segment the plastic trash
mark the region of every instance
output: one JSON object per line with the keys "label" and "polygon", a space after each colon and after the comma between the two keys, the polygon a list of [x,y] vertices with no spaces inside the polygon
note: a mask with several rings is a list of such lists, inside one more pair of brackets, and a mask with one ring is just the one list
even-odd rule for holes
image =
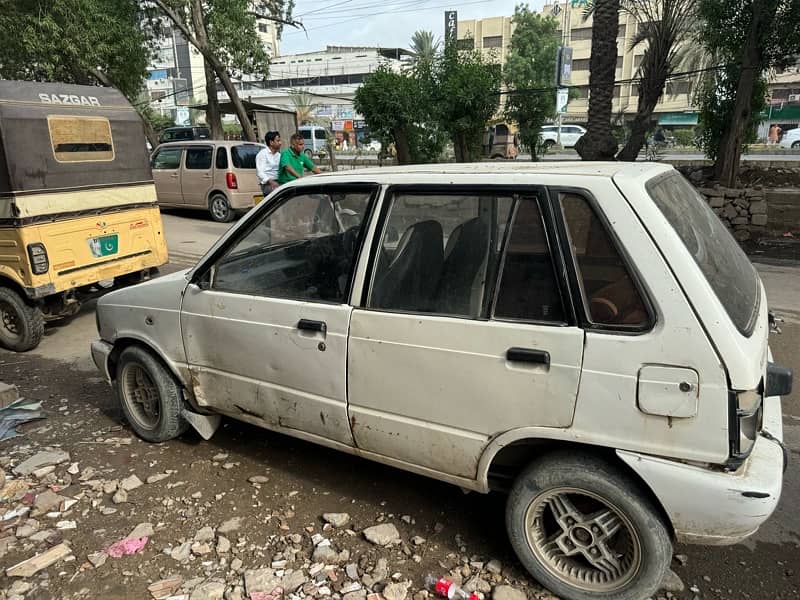
{"label": "plastic trash", "polygon": [[139,538],[129,538],[123,539],[109,546],[105,551],[110,557],[119,558],[123,556],[135,554],[143,550],[148,541],[148,537],[143,537]]}
{"label": "plastic trash", "polygon": [[452,582],[444,578],[437,578],[432,575],[428,575],[425,579],[425,584],[427,588],[433,591],[437,595],[452,600],[479,600],[479,596],[474,593],[469,593],[465,591],[460,587]]}

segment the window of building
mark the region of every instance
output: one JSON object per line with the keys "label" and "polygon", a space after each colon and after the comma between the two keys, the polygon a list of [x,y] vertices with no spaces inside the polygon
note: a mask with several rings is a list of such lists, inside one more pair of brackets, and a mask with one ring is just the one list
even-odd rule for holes
{"label": "window of building", "polygon": [[502,36],[484,36],[483,39],[483,48],[498,48],[502,47],[503,40]]}
{"label": "window of building", "polygon": [[590,64],[590,59],[573,59],[572,63],[572,67],[573,71],[588,71]]}
{"label": "window of building", "polygon": [[619,85],[615,85],[614,87],[613,94],[613,98],[617,99],[620,98],[621,94],[621,86]]}
{"label": "window of building", "polygon": [[684,95],[689,94],[691,89],[690,82],[685,80],[683,81],[671,81],[667,82],[666,89],[666,94],[674,96],[677,95]]}
{"label": "window of building", "polygon": [[469,37],[467,38],[458,39],[456,44],[458,50],[473,50],[475,46],[474,45],[474,38]]}
{"label": "window of building", "polygon": [[48,116],[48,124],[52,149],[55,159],[60,162],[81,162],[110,161],[114,159],[114,150],[110,123],[108,119],[103,117],[63,116]]}
{"label": "window of building", "polygon": [[186,150],[185,168],[188,170],[203,170],[211,168],[212,161],[213,149],[210,147],[202,146],[204,147],[191,147]]}
{"label": "window of building", "polygon": [[620,38],[625,38],[626,32],[626,27],[623,23],[623,25],[619,25],[617,37]]}
{"label": "window of building", "polygon": [[571,29],[571,41],[582,41],[591,40],[592,32],[592,27],[584,27],[584,28]]}
{"label": "window of building", "polygon": [[536,198],[524,198],[518,202],[512,224],[501,270],[494,313],[494,317],[539,322],[565,322],[564,310],[540,209]]}
{"label": "window of building", "polygon": [[625,326],[640,328],[649,324],[649,314],[623,259],[619,254],[603,223],[583,196],[572,193],[560,193],[559,198],[575,261],[581,291],[589,318],[593,323],[602,325]]}

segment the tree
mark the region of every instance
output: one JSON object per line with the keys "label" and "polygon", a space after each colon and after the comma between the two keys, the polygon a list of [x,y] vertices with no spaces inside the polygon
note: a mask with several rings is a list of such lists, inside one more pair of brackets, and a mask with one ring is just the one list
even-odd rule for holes
{"label": "tree", "polygon": [[482,154],[482,141],[486,125],[498,109],[501,74],[499,66],[486,60],[479,50],[460,51],[453,45],[449,45],[434,64],[431,78],[423,78],[423,84],[430,90],[425,97],[430,98],[433,119],[441,130],[448,134],[453,144],[457,162],[470,162],[478,159]]}
{"label": "tree", "polygon": [[419,125],[427,119],[427,112],[424,107],[420,86],[416,76],[410,73],[397,73],[384,63],[365,78],[363,84],[355,92],[354,107],[357,112],[363,115],[372,133],[379,138],[385,149],[390,141],[395,143],[398,164],[408,164],[412,162],[411,148],[414,144],[413,138],[417,137]]}
{"label": "tree", "polygon": [[0,78],[40,81],[57,81],[88,85],[110,85],[116,87],[131,101],[137,98],[144,82],[152,50],[153,23],[146,18],[135,0],[61,0],[57,2],[41,0],[4,0],[0,14],[0,37],[3,41],[3,54],[0,60]]}
{"label": "tree", "polygon": [[412,35],[411,42],[411,50],[413,54],[413,66],[422,63],[432,65],[438,54],[441,44],[440,40],[436,39],[434,35],[431,31],[418,30]]}
{"label": "tree", "polygon": [[620,0],[594,0],[589,88],[590,90],[587,129],[587,133],[577,141],[576,150],[583,160],[612,160],[616,154],[617,146],[612,127],[611,118],[617,56],[617,41]]}
{"label": "tree", "polygon": [[[147,0],[146,4],[151,4],[179,30],[185,39],[201,53],[208,68],[207,72],[212,71],[227,93],[247,140],[256,141],[254,130],[233,81],[235,74],[257,74],[266,78],[269,68],[269,57],[259,39],[257,28],[257,19],[266,19],[279,23],[294,24],[291,20],[292,0]],[[210,85],[207,78],[207,92],[210,108],[216,99],[216,85]]]}
{"label": "tree", "polygon": [[695,22],[695,0],[622,0],[622,10],[630,14],[635,18],[637,29],[630,45],[632,49],[644,43],[646,46],[638,74],[640,78],[637,112],[630,127],[630,134],[626,144],[616,157],[621,160],[635,161],[645,141],[654,110],[663,93],[667,81],[681,61],[682,45],[692,33],[692,27]]}
{"label": "tree", "polygon": [[[523,144],[530,149],[533,160],[537,160],[537,148],[539,144],[539,132],[546,119],[555,113],[555,93],[547,88],[553,88],[556,58],[559,45],[557,30],[558,23],[551,17],[544,17],[532,11],[526,5],[518,5],[512,21],[515,26],[511,41],[511,49],[507,59],[504,71],[504,78],[508,91],[505,109],[506,118],[518,124],[520,138]],[[544,92],[536,90],[548,89]]]}
{"label": "tree", "polygon": [[289,99],[293,106],[296,114],[299,125],[312,124],[315,120],[315,112],[319,105],[314,101],[313,96],[306,91],[301,89],[289,91]]}
{"label": "tree", "polygon": [[708,155],[715,159],[715,177],[725,186],[736,186],[742,148],[754,139],[760,111],[764,108],[766,87],[765,73],[768,69],[785,65],[800,49],[800,0],[700,0],[699,9],[703,25],[701,39],[710,53],[720,61],[721,68],[708,78],[701,100],[702,144]]}

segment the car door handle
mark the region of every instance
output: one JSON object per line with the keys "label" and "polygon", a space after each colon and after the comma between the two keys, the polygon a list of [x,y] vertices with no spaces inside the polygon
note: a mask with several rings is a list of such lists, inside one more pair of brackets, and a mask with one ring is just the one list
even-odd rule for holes
{"label": "car door handle", "polygon": [[179,177],[179,174],[178,173],[174,173],[170,175],[170,177],[175,178]]}
{"label": "car door handle", "polygon": [[300,319],[297,325],[298,330],[314,331],[322,333],[325,333],[327,328],[326,323],[322,321],[306,319]]}
{"label": "car door handle", "polygon": [[506,360],[513,362],[524,362],[537,364],[550,365],[550,356],[547,351],[524,348],[514,347],[507,350],[506,355]]}

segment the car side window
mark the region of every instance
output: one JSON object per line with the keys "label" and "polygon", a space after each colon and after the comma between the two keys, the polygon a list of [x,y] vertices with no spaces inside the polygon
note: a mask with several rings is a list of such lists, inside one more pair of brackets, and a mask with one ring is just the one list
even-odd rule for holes
{"label": "car side window", "polygon": [[368,191],[338,192],[326,193],[302,193],[288,198],[258,220],[242,238],[232,245],[212,269],[211,288],[220,291],[295,300],[306,300],[341,303],[346,303],[365,216],[372,194]]}
{"label": "car side window", "polygon": [[228,169],[228,161],[227,148],[223,146],[217,149],[215,165],[217,169]]}
{"label": "car side window", "polygon": [[585,197],[574,193],[559,193],[559,199],[578,273],[579,283],[590,320],[595,324],[641,328],[648,325],[650,318],[643,299],[626,265],[605,226]]}
{"label": "car side window", "polygon": [[186,149],[185,167],[189,170],[203,170],[211,168],[213,151],[212,147],[191,147]]}
{"label": "car side window", "polygon": [[485,316],[492,279],[498,265],[502,239],[512,204],[511,196],[468,194],[409,193],[393,194],[376,256],[367,307],[375,309],[429,313],[473,319]]}
{"label": "car side window", "polygon": [[524,197],[517,202],[501,268],[493,317],[500,319],[508,319],[541,322],[565,323],[566,318],[540,207],[536,197]]}
{"label": "car side window", "polygon": [[155,153],[152,162],[152,168],[157,170],[166,169],[179,169],[182,152],[182,148],[162,148]]}

